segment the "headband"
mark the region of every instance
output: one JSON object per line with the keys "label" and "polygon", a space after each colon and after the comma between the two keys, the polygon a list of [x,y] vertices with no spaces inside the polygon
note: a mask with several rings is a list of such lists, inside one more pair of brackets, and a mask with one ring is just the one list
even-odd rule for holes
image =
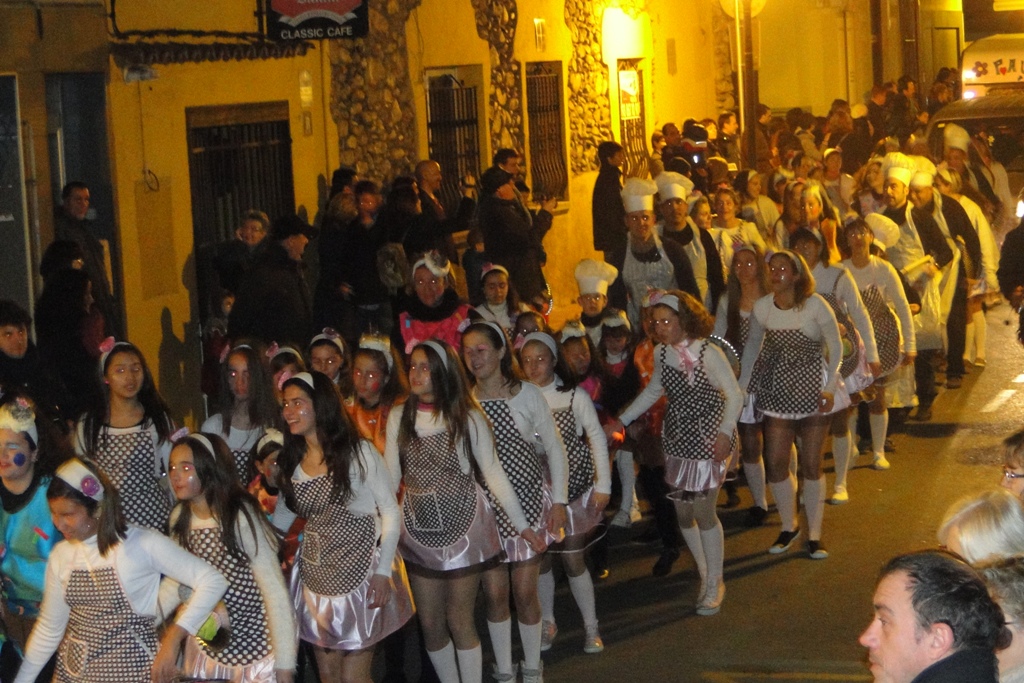
{"label": "headband", "polygon": [[296,379],[308,386],[311,391],[315,391],[313,376],[308,372],[299,372],[289,377],[284,381],[288,381],[288,379]]}
{"label": "headband", "polygon": [[14,432],[27,434],[38,449],[39,443],[38,431],[35,422],[35,413],[29,400],[23,397],[19,397],[12,402],[0,407],[0,429],[7,429]]}
{"label": "headband", "polygon": [[258,453],[263,450],[263,448],[270,444],[274,444],[282,448],[284,444],[284,436],[282,432],[273,428],[268,428],[257,444],[256,452]]}
{"label": "headband", "polygon": [[797,274],[802,275],[804,271],[802,258],[792,251],[784,249],[769,253],[766,257],[766,263],[770,262],[771,258],[777,255],[786,255],[793,263]]}
{"label": "headband", "polygon": [[200,433],[191,433],[188,427],[183,426],[172,434],[170,435],[169,439],[175,446],[183,443],[186,439],[191,438],[196,440],[209,450],[210,453],[215,455],[215,451],[213,445],[207,437]]}
{"label": "headband", "polygon": [[508,277],[510,272],[503,266],[499,264],[489,263],[484,263],[481,268],[480,281],[482,282],[486,276],[493,272],[499,272],[503,273]]}
{"label": "headband", "polygon": [[680,310],[680,303],[678,298],[676,295],[667,293],[662,290],[656,290],[651,292],[649,299],[651,306],[662,305],[670,308],[678,314]]}
{"label": "headband", "polygon": [[414,263],[411,272],[414,273],[419,267],[426,267],[435,277],[445,277],[450,273],[451,265],[449,261],[443,260],[441,256],[435,252],[428,252]]}
{"label": "headband", "polygon": [[331,342],[338,348],[339,352],[344,359],[345,351],[344,341],[337,331],[329,327],[324,327],[322,333],[313,337],[309,345],[310,351],[317,342],[324,341]]}
{"label": "headband", "polygon": [[492,321],[483,320],[479,320],[471,323],[475,325],[484,325],[488,326],[496,332],[499,336],[501,348],[505,348],[507,345],[506,334],[499,325]]}
{"label": "headband", "polygon": [[266,352],[266,357],[271,360],[282,354],[290,353],[300,360],[302,359],[302,354],[292,347],[288,346],[280,347],[277,342],[273,342]]}
{"label": "headband", "polygon": [[106,338],[99,346],[101,354],[99,361],[101,373],[105,370],[107,359],[116,348],[122,346],[131,348],[133,346],[128,342],[115,340],[115,338],[111,336]]}
{"label": "headband", "polygon": [[449,365],[447,353],[443,345],[433,340],[428,340],[420,343],[422,345],[431,348],[440,358],[447,372],[449,369]]}
{"label": "headband", "polygon": [[363,334],[359,340],[359,348],[361,349],[377,351],[384,355],[389,372],[393,370],[394,360],[391,351],[391,345],[388,338],[379,335]]}
{"label": "headband", "polygon": [[543,332],[532,332],[524,337],[524,345],[532,341],[536,341],[542,343],[551,351],[553,358],[557,359],[558,355],[558,350],[557,343],[551,335]]}
{"label": "headband", "polygon": [[230,355],[236,351],[245,350],[245,349],[252,350],[252,346],[242,343],[244,344],[239,344],[233,347],[225,346],[221,353],[220,358],[220,364],[226,362]]}
{"label": "headband", "polygon": [[607,311],[601,321],[602,326],[610,328],[614,328],[625,327],[626,329],[631,331],[631,325],[624,311],[617,309],[612,309]]}
{"label": "headband", "polygon": [[95,501],[100,502],[104,499],[104,487],[96,475],[86,467],[82,460],[78,458],[71,458],[62,464],[56,471],[56,476],[78,492]]}

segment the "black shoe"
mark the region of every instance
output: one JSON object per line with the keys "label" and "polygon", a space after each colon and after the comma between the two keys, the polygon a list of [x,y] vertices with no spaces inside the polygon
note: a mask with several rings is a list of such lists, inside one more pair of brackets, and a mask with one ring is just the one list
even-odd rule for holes
{"label": "black shoe", "polygon": [[750,508],[744,521],[744,526],[748,528],[754,528],[762,526],[769,513],[768,510],[755,505]]}
{"label": "black shoe", "polygon": [[727,496],[726,502],[721,507],[728,509],[734,508],[740,505],[741,500],[737,492],[737,486],[735,481],[726,481],[723,486],[723,488]]}
{"label": "black shoe", "polygon": [[919,406],[913,417],[914,421],[926,422],[932,420],[932,409],[930,404],[925,406]]}
{"label": "black shoe", "polygon": [[826,559],[828,556],[828,552],[824,546],[818,541],[812,540],[808,542],[807,547],[808,553],[811,559]]}
{"label": "black shoe", "polygon": [[779,554],[785,552],[800,535],[800,529],[798,528],[792,531],[782,531],[779,535],[774,544],[768,549],[768,553],[773,554]]}
{"label": "black shoe", "polygon": [[661,554],[652,569],[652,575],[658,577],[666,576],[670,573],[675,562],[680,556],[680,550],[676,548],[667,548]]}
{"label": "black shoe", "polygon": [[945,385],[947,389],[957,389],[961,388],[962,384],[962,376],[948,376],[947,380]]}
{"label": "black shoe", "polygon": [[891,438],[887,437],[884,443],[884,452],[889,453],[895,453],[896,451],[894,444]]}
{"label": "black shoe", "polygon": [[868,453],[872,451],[872,444],[870,438],[861,438],[858,443],[858,450],[860,454]]}

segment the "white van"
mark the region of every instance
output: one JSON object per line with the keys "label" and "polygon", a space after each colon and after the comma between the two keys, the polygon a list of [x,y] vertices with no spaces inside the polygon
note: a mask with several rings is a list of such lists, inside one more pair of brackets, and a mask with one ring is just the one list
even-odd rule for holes
{"label": "white van", "polygon": [[1015,88],[1024,89],[1024,33],[1016,34],[999,34],[978,39],[965,48],[961,56],[963,95],[963,99],[973,99],[984,96],[994,89]]}

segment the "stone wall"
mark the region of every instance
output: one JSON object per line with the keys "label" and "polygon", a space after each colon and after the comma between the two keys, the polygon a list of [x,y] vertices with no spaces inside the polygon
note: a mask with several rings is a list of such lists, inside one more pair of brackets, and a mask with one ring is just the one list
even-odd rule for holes
{"label": "stone wall", "polygon": [[734,21],[724,11],[719,0],[708,0],[712,6],[712,36],[716,101],[716,109],[720,112],[737,110],[737,96],[734,83],[734,70],[731,54],[731,43],[734,32]]}
{"label": "stone wall", "polygon": [[419,5],[421,0],[387,0],[384,4],[370,3],[370,32],[367,37],[346,41],[326,41],[332,65],[331,113],[338,127],[341,164],[355,168],[361,176],[378,181],[385,181],[412,170],[418,155],[414,97],[409,72],[405,25],[411,11]]}
{"label": "stone wall", "polygon": [[605,3],[598,0],[566,0],[564,15],[566,24],[572,35],[573,51],[568,63],[568,93],[567,104],[569,124],[569,147],[570,169],[572,174],[581,174],[598,168],[596,153],[598,143],[612,139],[608,76],[607,69],[602,60],[602,20]]}
{"label": "stone wall", "polygon": [[492,153],[501,148],[512,148],[522,152],[525,147],[523,105],[522,65],[513,55],[518,13],[516,0],[471,0],[475,13],[478,36],[488,42],[490,55],[491,87],[489,94],[490,126],[490,137]]}

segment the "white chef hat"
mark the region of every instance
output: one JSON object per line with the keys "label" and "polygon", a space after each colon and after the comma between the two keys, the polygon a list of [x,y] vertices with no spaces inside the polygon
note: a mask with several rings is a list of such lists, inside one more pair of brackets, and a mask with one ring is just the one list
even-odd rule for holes
{"label": "white chef hat", "polygon": [[909,187],[911,180],[917,171],[917,166],[913,159],[899,152],[893,152],[885,155],[882,165],[883,171],[887,180],[894,178],[902,182],[904,185]]}
{"label": "white chef hat", "polygon": [[597,294],[606,295],[609,285],[618,277],[618,270],[613,266],[607,263],[593,259],[584,259],[577,265],[574,273],[579,289],[580,295]]}
{"label": "white chef hat", "polygon": [[933,185],[936,172],[936,168],[933,162],[926,157],[920,156],[913,156],[916,167],[916,171],[909,184],[912,187],[918,188],[929,187]]}
{"label": "white chef hat", "polygon": [[887,217],[880,213],[869,213],[864,218],[865,222],[871,230],[873,235],[874,243],[884,250],[892,247],[898,242],[899,236],[899,228],[896,223]]}
{"label": "white chef hat", "polygon": [[625,182],[620,194],[627,214],[640,211],[654,211],[654,196],[658,191],[658,185],[650,179],[628,178]]}
{"label": "white chef hat", "polygon": [[943,134],[945,149],[958,149],[967,152],[969,148],[970,140],[970,135],[964,128],[956,124],[950,123],[945,126]]}
{"label": "white chef hat", "polygon": [[662,202],[675,198],[686,200],[692,192],[694,188],[694,184],[689,178],[679,173],[670,171],[666,171],[659,174],[655,179],[659,195]]}

